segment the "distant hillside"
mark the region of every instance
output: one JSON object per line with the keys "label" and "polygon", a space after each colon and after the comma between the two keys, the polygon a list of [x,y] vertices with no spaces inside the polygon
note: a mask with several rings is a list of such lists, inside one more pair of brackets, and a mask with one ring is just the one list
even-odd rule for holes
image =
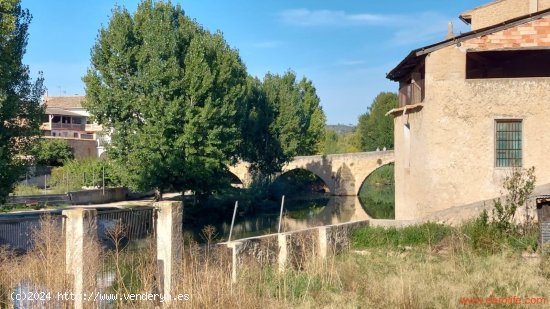
{"label": "distant hillside", "polygon": [[336,125],[326,125],[326,128],[336,131],[339,134],[344,134],[353,131],[355,128],[355,126],[349,125],[338,124]]}

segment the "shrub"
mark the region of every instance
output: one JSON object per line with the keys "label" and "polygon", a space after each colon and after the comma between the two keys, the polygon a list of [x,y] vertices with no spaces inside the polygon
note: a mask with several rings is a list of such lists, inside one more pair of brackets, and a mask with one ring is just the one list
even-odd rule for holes
{"label": "shrub", "polygon": [[522,230],[512,225],[503,230],[503,226],[500,222],[489,220],[488,212],[484,211],[480,216],[462,225],[458,230],[459,234],[465,238],[469,246],[473,251],[483,255],[488,255],[500,252],[506,249],[510,249],[514,251],[536,251],[538,246],[538,233],[537,229]]}
{"label": "shrub", "polygon": [[535,187],[536,177],[534,174],[536,168],[532,167],[526,170],[519,168],[513,168],[511,175],[506,176],[503,185],[504,192],[503,193],[504,197],[499,198],[494,200],[493,219],[499,229],[508,231],[513,228],[513,220],[516,213],[517,209],[525,205],[527,200],[532,193]]}

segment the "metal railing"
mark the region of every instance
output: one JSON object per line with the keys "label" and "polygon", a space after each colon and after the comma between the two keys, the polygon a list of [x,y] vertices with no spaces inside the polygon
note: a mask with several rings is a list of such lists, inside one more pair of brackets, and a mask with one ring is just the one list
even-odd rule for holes
{"label": "metal railing", "polygon": [[[33,239],[34,233],[40,229],[42,216],[36,215],[30,216],[22,216],[24,217],[8,216],[0,219],[0,246],[6,246],[10,249],[20,253],[24,253],[34,248],[34,241]],[[62,228],[62,216],[59,214],[48,214],[54,222],[56,226],[60,229]]]}
{"label": "metal railing", "polygon": [[121,241],[122,245],[126,245],[130,241],[142,239],[154,235],[155,227],[154,225],[155,211],[154,207],[141,207],[137,208],[131,208],[102,211],[98,209],[97,220],[97,228],[98,240],[104,248],[113,248],[116,241]]}

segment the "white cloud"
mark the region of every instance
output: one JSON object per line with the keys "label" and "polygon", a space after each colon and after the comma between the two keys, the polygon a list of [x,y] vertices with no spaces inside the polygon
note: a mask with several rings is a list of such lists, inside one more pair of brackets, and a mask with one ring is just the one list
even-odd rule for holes
{"label": "white cloud", "polygon": [[387,22],[387,16],[374,14],[349,14],[344,11],[326,10],[311,10],[303,8],[299,9],[291,9],[282,11],[279,15],[283,22],[291,25],[306,26],[335,25],[358,24],[377,24]]}
{"label": "white cloud", "polygon": [[381,14],[363,13],[353,14],[338,10],[312,10],[302,8],[281,11],[279,15],[280,21],[288,25],[303,27],[333,26],[342,27],[360,26],[367,27],[376,27],[389,29],[393,34],[387,40],[393,45],[397,45],[412,44],[420,42],[444,40],[447,30],[447,25],[449,21],[458,26],[455,30],[468,31],[457,18],[452,18],[436,12],[425,12],[405,14]]}

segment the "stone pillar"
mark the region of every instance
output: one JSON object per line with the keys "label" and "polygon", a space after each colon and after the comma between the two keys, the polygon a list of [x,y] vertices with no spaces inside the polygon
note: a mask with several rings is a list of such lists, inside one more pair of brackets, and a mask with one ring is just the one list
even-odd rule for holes
{"label": "stone pillar", "polygon": [[317,243],[318,249],[318,254],[317,254],[319,259],[326,259],[326,258],[328,254],[328,249],[327,228],[328,227],[324,226],[318,228],[318,245]]}
{"label": "stone pillar", "polygon": [[[85,280],[90,280],[90,278],[95,278],[95,274],[89,274],[90,269],[96,269],[89,263],[95,263],[94,259],[88,257],[93,253],[87,251],[97,249],[93,245],[96,240],[97,234],[97,226],[96,221],[97,211],[94,209],[74,208],[76,209],[64,210],[62,213],[66,218],[64,222],[65,227],[66,265],[66,273],[71,277],[73,286],[72,292],[75,296],[74,308],[78,309],[83,308],[83,302],[82,297],[86,297],[86,293],[93,292],[85,290]],[[96,256],[95,251],[92,256]]]}
{"label": "stone pillar", "polygon": [[285,270],[287,262],[288,252],[288,248],[287,235],[283,233],[282,234],[278,234],[278,243],[279,249],[278,258],[279,272],[283,272]]}
{"label": "stone pillar", "polygon": [[183,254],[183,236],[182,232],[183,202],[164,201],[153,204],[158,211],[156,224],[157,244],[157,260],[159,276],[159,292],[165,295],[173,295],[173,284],[178,277],[177,269],[177,265]]}

